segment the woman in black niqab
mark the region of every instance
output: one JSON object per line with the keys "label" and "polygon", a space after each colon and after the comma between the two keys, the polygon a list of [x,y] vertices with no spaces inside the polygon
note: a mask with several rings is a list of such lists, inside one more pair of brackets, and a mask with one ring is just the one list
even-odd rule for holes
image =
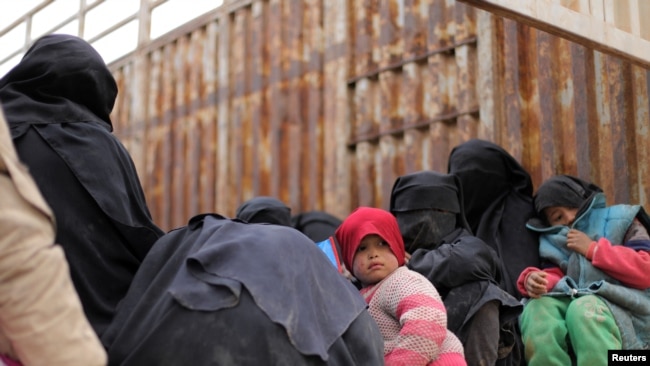
{"label": "woman in black niqab", "polygon": [[520,342],[515,338],[517,317],[521,314],[522,306],[517,300],[498,285],[501,278],[501,263],[495,251],[481,240],[471,234],[464,212],[462,187],[457,177],[432,171],[420,171],[398,177],[391,192],[390,211],[396,218],[408,252],[412,255],[407,265],[411,269],[423,275],[432,282],[440,294],[447,310],[449,328],[462,342],[468,364],[517,365],[522,358]]}
{"label": "woman in black niqab", "polygon": [[99,54],[83,39],[68,35],[48,35],[37,40],[26,53],[22,60],[0,80],[0,99],[19,157],[28,167],[44,197],[54,213],[57,224],[56,240],[63,248],[70,266],[71,275],[87,316],[99,336],[110,323],[117,305],[125,294],[135,273],[151,246],[163,233],[152,221],[135,167],[128,152],[112,133],[113,127],[109,116],[117,94],[116,82]]}
{"label": "woman in black niqab", "polygon": [[522,297],[516,287],[517,278],[523,269],[529,266],[539,266],[538,237],[524,226],[530,218],[535,216],[532,194],[533,188],[530,176],[518,162],[503,148],[491,142],[477,139],[473,139],[455,147],[450,154],[448,170],[450,174],[454,174],[460,179],[464,195],[465,215],[473,233],[494,249],[500,257],[504,267],[502,287],[518,300]]}
{"label": "woman in black niqab", "polygon": [[234,219],[230,220],[215,214],[205,214],[191,218],[187,226],[171,231],[158,240],[143,263],[118,311],[115,320],[102,339],[108,350],[110,365],[134,366],[147,365],[364,365],[373,366],[383,364],[383,339],[378,327],[366,309],[367,305],[355,287],[336,270],[312,241],[295,229],[281,225],[250,224]]}

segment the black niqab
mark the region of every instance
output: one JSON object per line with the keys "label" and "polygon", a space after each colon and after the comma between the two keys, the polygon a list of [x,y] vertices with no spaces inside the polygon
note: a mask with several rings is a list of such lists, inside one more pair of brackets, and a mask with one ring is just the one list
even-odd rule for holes
{"label": "black niqab", "polygon": [[462,204],[463,198],[459,182],[455,176],[431,171],[420,171],[397,178],[392,188],[389,211],[396,217],[405,242],[407,252],[411,253],[418,248],[433,249],[441,243],[443,238],[458,227],[470,230],[464,215]]}
{"label": "black niqab", "polygon": [[[463,193],[460,182],[456,176],[432,171],[422,171],[399,177],[395,182],[391,195],[390,211],[395,215],[409,252],[413,254],[408,263],[409,268],[427,277],[439,291],[443,299],[448,315],[448,328],[457,335],[463,344],[467,344],[471,332],[486,332],[503,339],[504,346],[515,347],[516,339],[509,343],[504,335],[515,331],[515,322],[522,308],[517,299],[498,286],[501,279],[502,265],[496,252],[480,239],[472,235],[464,216]],[[492,329],[474,329],[472,320],[475,314],[492,301],[498,304],[498,320]],[[517,363],[520,358],[518,348],[506,356],[501,364]]]}
{"label": "black niqab", "polygon": [[116,306],[126,292],[139,265],[151,246],[163,233],[152,221],[135,167],[127,151],[115,136],[111,134],[112,126],[109,116],[117,94],[117,84],[99,54],[83,39],[69,35],[49,35],[36,40],[21,61],[0,80],[0,100],[20,159],[29,169],[44,197],[54,213],[57,224],[56,242],[62,245],[70,265],[71,275],[87,316],[97,333],[101,334],[111,321]]}
{"label": "black niqab", "polygon": [[519,299],[521,295],[515,286],[520,273],[528,266],[539,266],[539,245],[537,235],[526,229],[525,223],[535,215],[532,197],[533,188],[530,176],[510,154],[498,145],[488,141],[474,139],[454,147],[449,158],[449,171],[460,179],[464,196],[465,215],[473,233],[494,249],[501,259],[504,267],[504,279],[502,286],[513,296]]}

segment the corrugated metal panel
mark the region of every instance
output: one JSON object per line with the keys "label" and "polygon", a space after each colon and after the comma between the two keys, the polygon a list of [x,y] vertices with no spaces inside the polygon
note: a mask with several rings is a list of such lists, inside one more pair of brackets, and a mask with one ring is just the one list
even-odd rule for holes
{"label": "corrugated metal panel", "polygon": [[194,214],[211,211],[231,216],[243,201],[257,195],[272,195],[288,203],[294,213],[321,208],[342,218],[359,205],[388,208],[390,191],[396,176],[426,168],[446,172],[448,153],[458,143],[478,136],[501,144],[528,168],[536,185],[554,173],[569,173],[593,180],[603,187],[612,202],[648,202],[649,101],[650,75],[647,69],[452,0],[229,0],[219,11],[161,42],[148,46],[113,67],[120,90],[113,116],[117,132],[133,155],[155,220],[166,230],[183,224]]}
{"label": "corrugated metal panel", "polygon": [[[112,117],[120,124],[115,130],[130,150],[140,148],[142,156],[134,156],[151,209],[158,223],[167,229],[184,224],[190,216],[201,212],[214,211],[231,216],[243,201],[258,195],[271,195],[283,200],[296,212],[311,209],[324,209],[324,123],[324,8],[322,0],[230,1],[210,19],[204,18],[193,30],[186,28],[174,38],[167,36],[168,42],[152,46],[113,67],[120,84],[120,95]],[[133,95],[139,93],[147,96],[146,111],[138,118],[131,112]],[[148,91],[138,91],[133,74],[143,75]],[[134,133],[133,126],[143,126],[147,136]],[[339,52],[335,59],[345,58],[345,53]],[[144,63],[134,72],[136,62]],[[345,74],[341,83],[345,87]]]}
{"label": "corrugated metal panel", "polygon": [[320,199],[325,210],[340,217],[347,215],[352,208],[352,197],[354,193],[351,184],[354,178],[351,173],[352,166],[346,144],[349,136],[350,124],[349,94],[346,83],[349,67],[349,35],[348,21],[351,15],[350,4],[349,0],[328,0],[320,2],[323,10],[324,58],[323,93],[323,122],[322,126],[323,142],[323,195]]}
{"label": "corrugated metal panel", "polygon": [[129,62],[124,62],[114,73],[118,81],[119,93],[112,117],[116,124],[116,131],[131,153],[141,178],[152,214],[160,225],[168,229],[183,224],[193,214],[215,210],[215,187],[216,171],[219,164],[216,158],[217,137],[216,118],[216,48],[217,30],[216,23],[211,23],[160,48],[140,53]]}
{"label": "corrugated metal panel", "polygon": [[388,208],[391,189],[396,178],[405,173],[423,169],[446,170],[447,156],[455,144],[477,135],[479,103],[476,91],[477,74],[476,21],[474,8],[446,0],[372,1],[354,0],[353,7],[358,10],[354,16],[352,33],[353,37],[352,74],[348,83],[351,89],[352,129],[349,145],[356,152],[354,190],[359,196],[356,204]]}
{"label": "corrugated metal panel", "polygon": [[604,189],[611,203],[629,202],[647,204],[649,175],[647,155],[648,133],[648,85],[650,81],[649,71],[626,61],[591,50],[585,47],[514,22],[496,17],[494,21],[502,40],[497,49],[498,65],[494,68],[503,86],[493,97],[496,105],[499,98],[505,101],[499,114],[503,116],[501,131],[495,139],[519,158],[530,172],[536,185],[554,174],[572,174],[597,183]]}

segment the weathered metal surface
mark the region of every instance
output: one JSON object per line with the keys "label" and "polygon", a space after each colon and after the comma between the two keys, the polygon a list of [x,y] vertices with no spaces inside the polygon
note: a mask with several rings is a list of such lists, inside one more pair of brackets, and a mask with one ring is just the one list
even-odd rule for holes
{"label": "weathered metal surface", "polygon": [[353,207],[352,198],[354,189],[351,184],[353,180],[352,172],[351,153],[347,148],[346,144],[350,136],[351,126],[349,119],[350,108],[349,101],[349,92],[346,82],[349,75],[349,62],[348,55],[350,44],[347,22],[351,15],[348,0],[330,0],[321,2],[323,10],[323,43],[324,51],[323,58],[324,62],[323,83],[323,122],[322,126],[323,140],[323,186],[322,209],[341,217],[348,214]]}
{"label": "weathered metal surface", "polygon": [[564,38],[571,40],[593,49],[630,60],[645,68],[650,67],[650,41],[646,24],[642,27],[644,18],[649,13],[640,11],[648,10],[647,0],[620,0],[616,1],[602,0],[583,0],[579,1],[565,0],[538,0],[532,1],[510,0],[459,0],[503,17],[504,16]]}
{"label": "weathered metal surface", "polygon": [[111,66],[121,89],[113,115],[115,130],[134,157],[154,219],[166,230],[183,224],[194,214],[213,211],[231,217],[242,202],[257,195],[273,195],[288,204],[294,212],[323,209],[342,218],[359,205],[388,208],[391,188],[397,176],[423,169],[446,172],[448,154],[458,143],[477,137],[492,140],[510,151],[529,170],[536,186],[553,174],[566,173],[590,179],[604,188],[610,201],[648,204],[650,171],[649,71],[633,63],[452,0],[230,0],[216,13],[165,37],[166,41],[146,46],[127,59]]}
{"label": "weathered metal surface", "polygon": [[519,158],[531,174],[536,185],[554,174],[571,174],[595,182],[605,190],[610,203],[629,202],[647,204],[648,186],[647,136],[648,122],[648,70],[629,62],[588,48],[508,20],[494,18],[495,26],[503,35],[503,41],[497,53],[498,63],[496,70],[503,70],[499,83],[505,84],[501,92],[494,95],[495,105],[500,98],[505,101],[502,112],[506,117],[505,131],[496,135],[496,140]]}

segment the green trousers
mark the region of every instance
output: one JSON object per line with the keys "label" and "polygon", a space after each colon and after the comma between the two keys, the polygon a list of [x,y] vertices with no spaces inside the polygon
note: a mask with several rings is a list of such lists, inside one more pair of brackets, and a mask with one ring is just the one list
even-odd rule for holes
{"label": "green trousers", "polygon": [[621,336],[612,314],[605,302],[596,296],[590,295],[577,298],[544,296],[537,299],[532,299],[526,304],[520,319],[520,326],[525,349],[525,356],[529,366],[549,366],[553,365],[564,366],[575,364],[579,366],[587,366],[607,365],[607,350],[621,349],[622,343]]}

